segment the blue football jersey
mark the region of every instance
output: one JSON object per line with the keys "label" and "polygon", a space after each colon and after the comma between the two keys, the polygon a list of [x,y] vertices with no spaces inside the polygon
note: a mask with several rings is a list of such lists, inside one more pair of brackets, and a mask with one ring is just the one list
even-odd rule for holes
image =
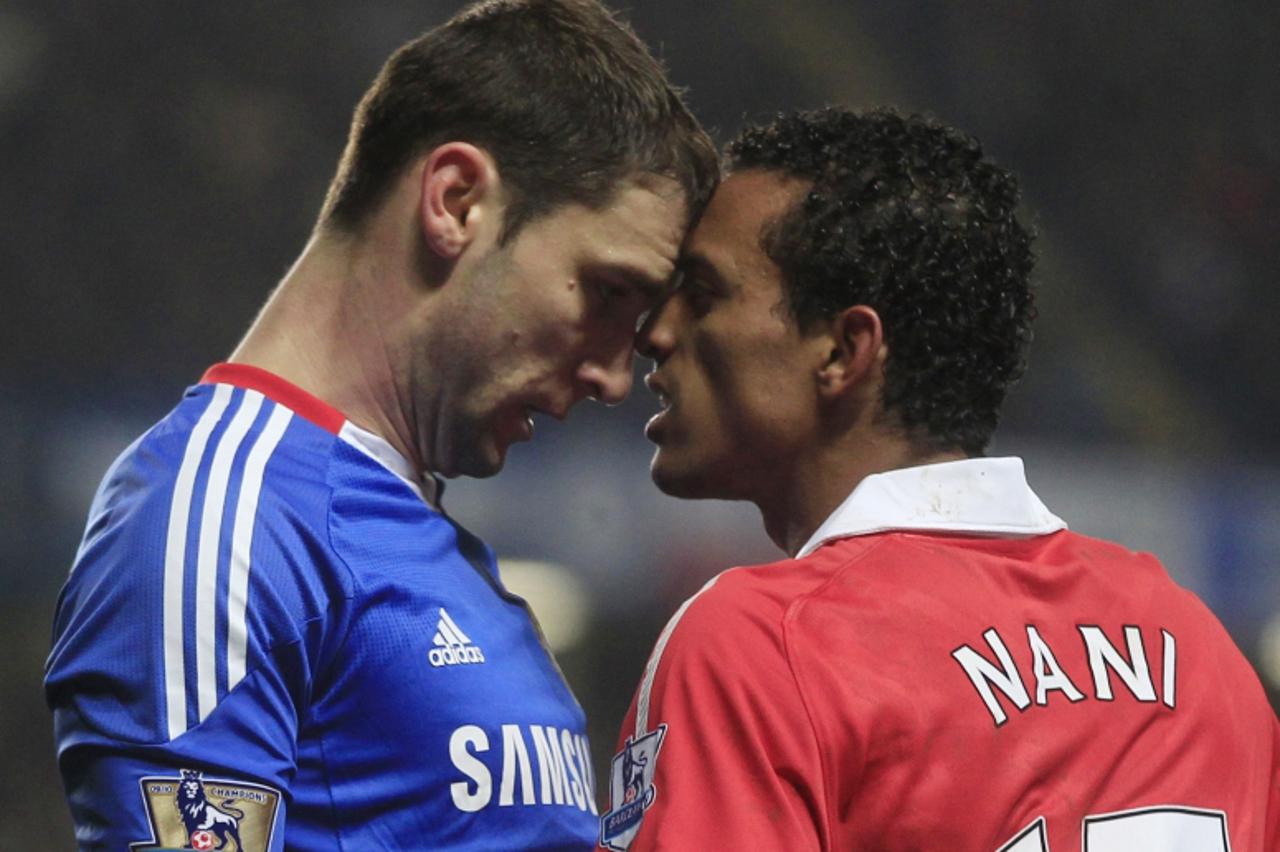
{"label": "blue football jersey", "polygon": [[107,472],[93,505],[82,544],[59,600],[46,678],[61,770],[81,848],[110,850],[205,849],[267,850],[592,849],[597,831],[594,785],[583,713],[558,670],[525,603],[503,588],[491,550],[431,504],[431,494],[387,442],[348,423],[339,412],[263,370],[219,364],[169,415],[130,446]]}

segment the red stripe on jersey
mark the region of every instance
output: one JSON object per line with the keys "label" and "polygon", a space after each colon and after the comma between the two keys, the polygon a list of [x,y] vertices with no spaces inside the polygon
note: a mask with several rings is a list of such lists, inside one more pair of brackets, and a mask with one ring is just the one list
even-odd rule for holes
{"label": "red stripe on jersey", "polygon": [[261,368],[245,364],[233,363],[218,363],[209,368],[201,378],[201,383],[216,384],[229,384],[237,387],[254,390],[335,435],[339,433],[347,418],[342,412],[302,389],[275,374]]}

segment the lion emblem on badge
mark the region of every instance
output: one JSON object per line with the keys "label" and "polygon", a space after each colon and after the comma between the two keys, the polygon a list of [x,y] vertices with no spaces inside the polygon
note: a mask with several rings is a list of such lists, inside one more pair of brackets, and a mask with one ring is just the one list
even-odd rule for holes
{"label": "lion emblem on badge", "polygon": [[645,811],[653,805],[658,793],[655,783],[655,772],[660,749],[669,727],[664,722],[652,731],[627,738],[611,763],[610,792],[611,809],[601,816],[600,844],[606,849],[624,852],[630,847],[643,819]]}
{"label": "lion emblem on badge", "polygon": [[625,786],[624,802],[630,803],[643,793],[646,785],[644,771],[650,758],[633,747],[623,749],[623,775]]}
{"label": "lion emblem on badge", "polygon": [[182,769],[174,804],[179,812],[189,840],[189,848],[200,850],[225,849],[228,840],[234,840],[236,852],[242,852],[243,846],[239,832],[240,821],[245,815],[243,811],[232,806],[235,800],[229,799],[218,806],[208,800],[200,771]]}

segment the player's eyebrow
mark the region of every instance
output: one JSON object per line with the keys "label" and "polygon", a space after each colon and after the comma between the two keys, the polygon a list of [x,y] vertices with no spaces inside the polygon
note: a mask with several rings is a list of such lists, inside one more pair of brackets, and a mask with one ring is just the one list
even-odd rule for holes
{"label": "player's eyebrow", "polygon": [[643,268],[623,263],[607,263],[596,266],[595,273],[632,288],[638,292],[648,301],[656,302],[664,298],[673,287],[674,275],[663,278],[659,278]]}
{"label": "player's eyebrow", "polygon": [[677,261],[677,273],[681,276],[693,275],[705,283],[720,287],[725,286],[725,282],[714,263],[705,255],[695,250],[690,250],[683,253]]}

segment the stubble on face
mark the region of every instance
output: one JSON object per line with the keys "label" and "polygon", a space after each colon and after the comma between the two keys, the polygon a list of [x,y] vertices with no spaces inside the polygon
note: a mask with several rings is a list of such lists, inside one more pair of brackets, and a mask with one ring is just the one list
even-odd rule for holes
{"label": "stubble on face", "polygon": [[430,433],[420,436],[431,448],[437,474],[451,478],[459,475],[485,479],[500,471],[505,461],[505,446],[499,446],[492,422],[499,395],[492,376],[505,351],[519,346],[518,332],[502,335],[494,331],[512,326],[501,297],[502,283],[509,277],[511,264],[509,247],[494,247],[473,265],[465,282],[452,282],[462,304],[452,313],[451,321],[441,326],[419,368],[439,391],[428,397],[429,416],[422,421],[430,426]]}
{"label": "stubble on face", "polygon": [[491,477],[502,468],[510,444],[532,438],[532,413],[564,418],[576,403],[589,396],[621,398],[630,386],[631,350],[637,318],[661,296],[673,271],[685,217],[683,199],[672,180],[657,179],[624,183],[612,202],[598,211],[573,204],[529,222],[509,244],[493,247],[467,265],[465,279],[446,283],[449,321],[437,324],[434,338],[423,345],[417,368],[434,390],[422,396],[429,415],[420,419],[420,440],[432,448],[433,469],[445,476]]}

